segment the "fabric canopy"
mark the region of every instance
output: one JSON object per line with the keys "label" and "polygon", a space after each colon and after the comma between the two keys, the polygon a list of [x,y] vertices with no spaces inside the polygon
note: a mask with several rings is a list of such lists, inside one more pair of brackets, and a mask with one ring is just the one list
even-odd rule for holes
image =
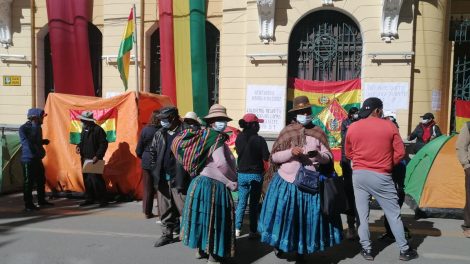
{"label": "fabric canopy", "polygon": [[140,160],[134,155],[141,129],[147,122],[153,110],[172,104],[169,97],[140,93],[138,101],[134,92],[129,92],[124,94],[107,99],[92,97],[60,94],[54,93],[50,94],[46,103],[45,112],[49,115],[44,119],[43,132],[44,138],[48,138],[51,142],[46,148],[46,156],[43,161],[46,169],[47,186],[52,190],[60,192],[66,191],[83,192],[84,188],[81,172],[81,164],[79,155],[75,153],[75,145],[69,144],[70,124],[70,110],[83,110],[116,109],[117,113],[116,126],[116,141],[109,143],[108,149],[104,158],[106,162],[104,176],[108,191],[116,193],[130,195],[138,199],[142,198],[141,173]]}
{"label": "fabric canopy", "polygon": [[[88,22],[90,20],[93,1],[85,0],[46,0],[47,6],[49,32],[52,58],[54,82],[54,91],[58,93],[93,96],[95,96],[90,57],[88,30]],[[45,87],[49,89],[52,87]]]}

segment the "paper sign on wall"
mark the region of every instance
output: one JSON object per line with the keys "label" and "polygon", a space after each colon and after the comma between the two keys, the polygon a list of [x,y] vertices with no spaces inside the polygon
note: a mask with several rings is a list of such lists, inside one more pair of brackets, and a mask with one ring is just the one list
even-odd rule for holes
{"label": "paper sign on wall", "polygon": [[264,119],[264,123],[260,124],[260,131],[265,132],[278,133],[284,128],[285,124],[286,91],[285,86],[267,85],[248,85],[246,93],[246,113],[255,113],[259,118]]}
{"label": "paper sign on wall", "polygon": [[432,110],[435,111],[440,111],[441,109],[441,92],[438,90],[433,90],[432,95]]}
{"label": "paper sign on wall", "polygon": [[401,109],[409,109],[409,83],[405,82],[384,82],[382,83],[364,83],[362,90],[362,101],[370,97],[376,97],[380,98],[383,102],[384,106],[384,110],[396,112]]}

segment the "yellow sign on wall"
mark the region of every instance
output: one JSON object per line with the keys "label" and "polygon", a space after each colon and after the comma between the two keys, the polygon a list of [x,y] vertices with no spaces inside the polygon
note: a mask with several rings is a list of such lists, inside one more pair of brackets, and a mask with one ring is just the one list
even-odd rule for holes
{"label": "yellow sign on wall", "polygon": [[3,76],[3,85],[6,86],[21,86],[21,76]]}

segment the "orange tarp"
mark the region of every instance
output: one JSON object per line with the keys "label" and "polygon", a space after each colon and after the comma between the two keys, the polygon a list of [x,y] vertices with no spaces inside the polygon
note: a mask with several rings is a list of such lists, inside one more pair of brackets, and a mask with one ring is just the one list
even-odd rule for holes
{"label": "orange tarp", "polygon": [[107,99],[54,93],[49,94],[44,111],[49,115],[44,119],[43,132],[44,138],[50,139],[50,144],[46,146],[46,156],[43,161],[46,171],[46,178],[49,189],[64,191],[83,192],[84,188],[81,170],[80,156],[75,153],[75,145],[69,144],[70,117],[69,110],[92,110],[114,108],[118,109],[116,129],[116,142],[110,142],[104,159],[106,163],[103,176],[107,186],[108,191],[123,194],[129,194],[138,199],[142,197],[142,186],[140,160],[134,155],[141,129],[147,122],[153,110],[172,104],[168,97],[144,93],[140,93],[138,99],[133,91]]}
{"label": "orange tarp", "polygon": [[446,142],[435,159],[427,177],[419,206],[421,208],[451,208],[462,209],[465,205],[465,178],[464,171],[458,160],[455,147],[457,138],[456,135]]}

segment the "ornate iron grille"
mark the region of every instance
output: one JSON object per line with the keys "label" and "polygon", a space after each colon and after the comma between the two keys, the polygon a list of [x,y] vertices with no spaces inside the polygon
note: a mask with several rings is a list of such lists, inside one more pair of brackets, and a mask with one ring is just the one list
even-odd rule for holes
{"label": "ornate iron grille", "polygon": [[348,80],[360,77],[361,70],[362,48],[362,40],[360,32],[355,23],[347,16],[334,11],[319,11],[309,15],[300,22],[294,29],[292,33],[289,45],[289,76],[304,79],[312,80],[329,81]]}
{"label": "ornate iron grille", "polygon": [[[458,21],[453,20],[451,24],[451,33],[450,31],[451,40],[455,40],[454,51],[454,65],[452,90],[453,100],[461,100],[470,101],[470,20],[466,19],[462,19]],[[451,123],[450,127],[452,132],[455,132],[455,104],[452,104],[451,113]]]}

